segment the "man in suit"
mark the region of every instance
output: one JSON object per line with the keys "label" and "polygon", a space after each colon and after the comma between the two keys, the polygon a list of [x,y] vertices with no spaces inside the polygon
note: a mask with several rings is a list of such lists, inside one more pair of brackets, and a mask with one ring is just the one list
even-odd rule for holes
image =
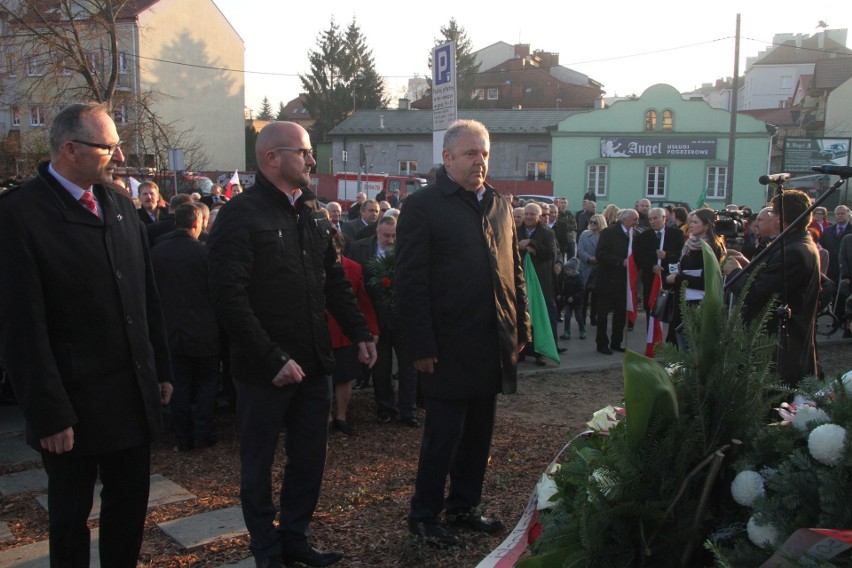
{"label": "man in suit", "polygon": [[666,210],[662,208],[651,208],[648,214],[650,228],[634,238],[634,255],[637,267],[641,271],[643,287],[643,302],[646,312],[650,312],[651,307],[649,298],[655,275],[659,274],[664,281],[669,274],[669,266],[679,261],[684,243],[684,236],[682,231],[666,227]]}
{"label": "man in suit", "polygon": [[[488,132],[480,122],[462,119],[451,124],[443,137],[443,165],[438,169],[434,183],[408,196],[399,218],[396,269],[396,289],[402,333],[409,356],[418,372],[425,397],[426,415],[415,487],[408,518],[409,532],[420,540],[440,546],[452,546],[459,541],[438,522],[444,509],[448,523],[454,527],[494,534],[503,530],[501,521],[482,515],[479,508],[496,412],[496,394],[516,392],[518,348],[527,342],[529,330],[525,286],[510,205],[486,181],[490,143]],[[444,489],[449,474],[449,493],[445,498]]]}
{"label": "man in suit", "polygon": [[152,181],[144,181],[139,184],[138,191],[138,197],[141,207],[137,210],[138,216],[142,223],[146,225],[152,224],[164,218],[167,214],[167,207],[160,207],[160,194],[158,185]]}
{"label": "man in suit", "polygon": [[[558,249],[553,231],[547,228],[541,221],[543,208],[536,203],[528,203],[524,208],[524,225],[520,232],[518,245],[522,259],[528,254],[532,255],[532,262],[537,275],[548,311],[551,326],[550,330],[533,329],[533,333],[545,333],[549,331],[554,337],[554,342],[558,347],[556,295],[554,268]],[[544,364],[542,356],[536,353],[536,363],[540,365]],[[567,348],[558,348],[559,352],[564,352]],[[527,346],[527,353],[531,352],[531,346]]]}
{"label": "man in suit", "polygon": [[178,450],[183,452],[215,444],[214,415],[219,375],[219,327],[209,296],[206,247],[198,240],[202,230],[202,204],[184,203],[175,208],[174,214],[175,230],[161,237],[151,253],[158,288],[162,298],[164,316],[168,332],[171,360],[174,377],[174,390],[170,407]]}
{"label": "man in suit", "polygon": [[372,236],[375,232],[375,225],[380,215],[380,207],[377,201],[373,200],[367,200],[360,206],[360,218],[346,222],[342,227],[342,232],[346,239],[346,252],[354,241]]}
{"label": "man in suit", "polygon": [[192,203],[192,199],[190,195],[185,193],[181,193],[172,197],[169,203],[168,211],[167,215],[162,216],[160,220],[147,226],[146,229],[148,235],[149,245],[152,249],[161,237],[172,232],[176,229],[175,212],[180,205]]}
{"label": "man in suit", "polygon": [[[358,350],[361,362],[372,366],[377,356],[371,334],[332,242],[330,221],[318,207],[315,195],[309,190],[311,169],[316,165],[307,131],[295,122],[270,122],[257,136],[255,148],[258,170],[254,187],[222,207],[208,239],[208,264],[212,303],[230,341],[231,371],[235,380],[240,433],[240,500],[257,568],[278,568],[298,562],[312,566],[328,566],[342,560],[343,552],[318,550],[310,544],[310,523],[318,501],[325,463],[332,388],[330,374],[334,361],[326,314],[331,313]],[[272,468],[282,425],[285,429],[286,467],[279,495],[280,511],[276,525],[276,509],[272,501]]]}
{"label": "man in suit", "polygon": [[[835,220],[835,224],[824,229],[820,241],[821,246],[829,252],[829,262],[826,274],[833,282],[838,282],[839,274],[839,254],[840,244],[843,238],[852,232],[852,223],[850,223],[850,209],[844,205],[839,205],[834,209]],[[786,219],[790,215],[785,211],[785,221],[792,221],[794,218]]]}
{"label": "man in suit", "polygon": [[356,196],[356,201],[350,207],[347,213],[348,220],[355,220],[359,218],[361,214],[360,210],[363,204],[367,199],[367,194],[364,192],[358,192]]}
{"label": "man in suit", "polygon": [[218,184],[214,184],[211,189],[211,195],[206,195],[201,198],[201,202],[206,204],[209,207],[213,207],[217,203],[225,203],[229,201],[227,197],[223,195],[223,190],[222,186]]}
{"label": "man in suit", "polygon": [[27,441],[40,452],[47,475],[51,566],[89,566],[90,545],[88,523],[96,479],[102,481],[99,552],[102,566],[135,568],[141,546],[149,492],[151,439],[161,427],[161,406],[169,401],[172,389],[165,330],[144,232],[129,198],[105,187],[124,158],[110,111],[101,104],[71,104],[57,114],[50,128],[50,162],[39,165],[37,176],[20,188],[6,191],[0,199],[0,354],[27,422]]}
{"label": "man in suit", "polygon": [[584,199],[582,203],[582,209],[576,213],[575,217],[576,223],[576,237],[578,241],[580,236],[587,228],[589,220],[596,212],[596,201]]}
{"label": "man in suit", "polygon": [[328,212],[330,221],[332,225],[338,232],[342,233],[342,209],[341,205],[337,202],[332,201],[328,203],[326,207],[326,211]]}
{"label": "man in suit", "polygon": [[[375,236],[357,241],[352,245],[350,258],[362,266],[368,293],[376,312],[380,331],[377,346],[377,360],[372,372],[378,421],[383,424],[389,423],[398,415],[401,421],[408,426],[416,427],[420,425],[416,412],[417,372],[405,355],[403,339],[399,327],[398,315],[395,309],[391,309],[387,287],[381,284],[375,285],[370,282],[375,273],[369,261],[374,258],[380,258],[393,249],[396,238],[397,219],[391,216],[379,218]],[[398,392],[397,403],[394,402],[393,375],[393,355],[395,351],[398,362]]]}
{"label": "man in suit", "polygon": [[[638,223],[639,215],[635,209],[623,209],[618,212],[618,221],[601,232],[595,255],[597,262],[597,275],[595,293],[597,297],[597,351],[601,353],[611,355],[613,350],[623,352],[622,340],[626,321],[627,265],[628,249],[630,233]],[[607,319],[609,311],[613,313],[611,339],[607,334]]]}

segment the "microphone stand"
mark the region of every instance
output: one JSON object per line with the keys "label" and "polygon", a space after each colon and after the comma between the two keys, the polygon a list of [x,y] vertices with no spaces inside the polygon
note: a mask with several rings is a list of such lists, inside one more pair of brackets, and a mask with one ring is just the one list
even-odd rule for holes
{"label": "microphone stand", "polygon": [[[818,198],[798,217],[782,230],[780,234],[768,244],[766,248],[759,253],[739,272],[731,277],[724,285],[724,291],[727,292],[731,286],[746,274],[751,273],[764,257],[768,256],[773,249],[780,243],[781,251],[783,299],[787,299],[786,261],[785,252],[785,237],[800,226],[809,217],[813,210],[817,207],[838,189],[846,181],[846,177],[840,177],[825,193]],[[781,361],[781,355],[788,341],[788,329],[787,324],[792,315],[789,305],[785,303],[778,306],[774,315],[778,325],[778,335],[779,339],[776,349],[775,361]],[[784,228],[783,183],[779,183],[775,194],[780,196],[780,225]]]}

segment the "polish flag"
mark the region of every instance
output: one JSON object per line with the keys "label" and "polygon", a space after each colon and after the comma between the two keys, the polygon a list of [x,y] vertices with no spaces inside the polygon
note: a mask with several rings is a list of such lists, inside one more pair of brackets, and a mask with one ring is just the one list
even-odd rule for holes
{"label": "polish flag", "polygon": [[[664,341],[663,334],[662,323],[658,321],[649,314],[646,349],[645,355],[653,359],[656,345]],[[662,278],[660,274],[656,274],[654,278],[650,292],[647,309],[649,310],[654,304],[658,294],[662,286]]]}
{"label": "polish flag", "polygon": [[232,187],[235,185],[240,185],[240,181],[239,177],[238,170],[235,171],[228,183],[225,190],[224,196],[229,199],[232,197]]}
{"label": "polish flag", "polygon": [[636,287],[638,272],[633,253],[633,246],[634,228],[629,228],[629,238],[627,264],[627,296],[626,300],[627,314],[627,318],[630,323],[635,323],[637,316],[637,309]]}

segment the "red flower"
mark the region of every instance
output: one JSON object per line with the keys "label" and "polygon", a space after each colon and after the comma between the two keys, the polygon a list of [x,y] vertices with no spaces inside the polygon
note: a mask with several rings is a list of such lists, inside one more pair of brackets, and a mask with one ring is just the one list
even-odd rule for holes
{"label": "red flower", "polygon": [[381,283],[385,288],[390,288],[392,284],[392,280],[388,277],[386,276],[382,278]]}
{"label": "red flower", "polygon": [[543,526],[537,522],[531,526],[530,526],[528,534],[528,543],[533,544],[541,535],[543,531]]}

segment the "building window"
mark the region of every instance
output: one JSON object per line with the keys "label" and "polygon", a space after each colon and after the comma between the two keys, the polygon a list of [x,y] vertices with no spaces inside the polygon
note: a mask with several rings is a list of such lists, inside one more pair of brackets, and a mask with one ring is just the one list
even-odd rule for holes
{"label": "building window", "polygon": [[669,110],[664,110],[662,116],[662,131],[673,131],[673,111]]}
{"label": "building window", "polygon": [[655,131],[657,124],[657,114],[655,110],[650,110],[645,112],[645,131]]}
{"label": "building window", "polygon": [[666,180],[667,166],[647,166],[646,196],[647,198],[655,197],[665,197],[666,193]]}
{"label": "building window", "polygon": [[100,53],[95,51],[87,53],[87,61],[90,70],[93,75],[99,75],[102,68],[101,62],[102,60]]}
{"label": "building window", "polygon": [[533,181],[540,180],[547,180],[551,179],[551,162],[541,161],[537,162],[531,161],[526,163],[527,176],[527,180]]}
{"label": "building window", "polygon": [[17,63],[16,58],[14,54],[8,54],[7,57],[7,64],[8,74],[11,78],[17,76]]}
{"label": "building window", "polygon": [[607,178],[608,170],[607,165],[599,164],[588,165],[587,176],[587,186],[588,190],[593,191],[595,196],[600,197],[605,197],[607,193]]}
{"label": "building window", "polygon": [[17,106],[12,106],[10,110],[11,110],[11,125],[19,127],[21,123],[19,107]]}
{"label": "building window", "polygon": [[498,100],[499,96],[499,89],[497,88],[488,88],[487,93],[487,99],[490,100]]}
{"label": "building window", "polygon": [[402,175],[412,175],[412,173],[417,171],[417,162],[412,160],[399,160],[399,173]]}
{"label": "building window", "polygon": [[793,87],[792,80],[793,82],[793,77],[789,75],[784,75],[786,76],[781,76],[780,81],[780,87],[784,89],[789,89]]}
{"label": "building window", "polygon": [[30,121],[30,126],[40,126],[44,124],[45,117],[44,114],[44,108],[40,105],[34,105],[30,107],[31,114]]}
{"label": "building window", "polygon": [[483,88],[478,88],[473,91],[473,94],[472,99],[475,100],[485,100],[485,89]]}
{"label": "building window", "polygon": [[43,69],[43,65],[38,57],[34,57],[28,61],[27,68],[27,75],[30,77],[38,77],[44,75]]}
{"label": "building window", "polygon": [[706,185],[707,189],[706,198],[711,199],[722,199],[726,198],[727,188],[727,167],[723,166],[711,166],[707,168]]}
{"label": "building window", "polygon": [[127,106],[123,104],[113,108],[114,122],[117,124],[127,124]]}
{"label": "building window", "polygon": [[121,74],[127,74],[128,70],[127,67],[127,57],[125,52],[119,52],[118,59],[118,72]]}

